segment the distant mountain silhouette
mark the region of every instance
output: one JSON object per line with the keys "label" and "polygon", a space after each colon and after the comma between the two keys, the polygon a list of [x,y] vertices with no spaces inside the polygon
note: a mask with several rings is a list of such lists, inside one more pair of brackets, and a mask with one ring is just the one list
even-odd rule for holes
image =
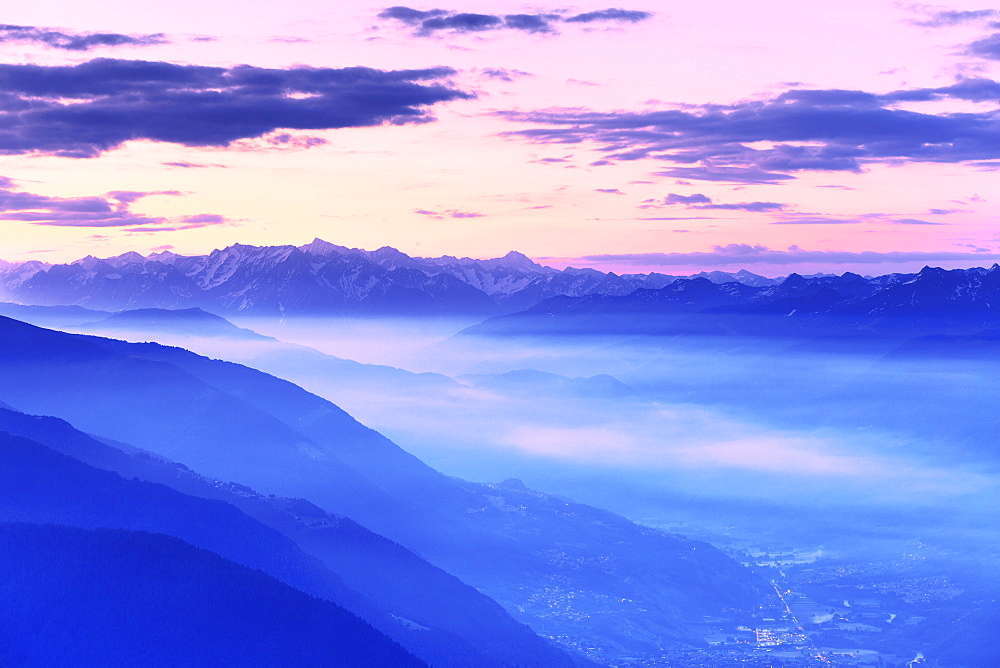
{"label": "distant mountain silhouette", "polygon": [[[204,358],[181,349],[55,332],[0,318],[0,401],[34,414],[59,415],[87,432],[129,443],[183,463],[212,478],[237,481],[266,494],[306,499],[328,512],[344,515],[412,550],[494,598],[517,617],[545,635],[563,635],[590,642],[655,651],[656,644],[700,643],[690,625],[702,617],[753,606],[758,584],[744,569],[710,545],[641,527],[611,513],[533,491],[458,480],[436,472],[377,433],[359,424],[336,406],[292,384],[243,366]],[[545,594],[557,583],[560,590],[576,591],[572,614],[554,613]]]}
{"label": "distant mountain silhouette", "polygon": [[78,306],[31,306],[9,303],[0,303],[0,315],[32,323],[40,326],[58,328],[68,326],[74,326],[104,318],[112,314],[110,312],[88,309]]}
{"label": "distant mountain silhouette", "polygon": [[739,283],[715,284],[704,278],[680,279],[660,289],[641,289],[624,296],[596,295],[550,298],[523,312],[493,318],[465,330],[465,334],[490,336],[567,334],[572,335],[607,334],[675,335],[690,334],[813,337],[871,336],[908,338],[932,335],[980,335],[1000,331],[1000,265],[988,269],[948,270],[926,267],[917,274],[892,274],[868,279],[852,273],[806,278],[793,273],[777,284],[756,287]]}
{"label": "distant mountain silhouette", "polygon": [[205,311],[197,307],[183,309],[168,309],[152,308],[128,310],[112,314],[103,319],[83,324],[77,329],[108,331],[155,331],[197,337],[225,337],[250,340],[275,340],[247,329],[238,327],[222,317]]}

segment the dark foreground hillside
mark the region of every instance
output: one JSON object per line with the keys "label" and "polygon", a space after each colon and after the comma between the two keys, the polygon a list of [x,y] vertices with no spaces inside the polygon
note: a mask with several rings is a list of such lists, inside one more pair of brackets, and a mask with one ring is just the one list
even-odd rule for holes
{"label": "dark foreground hillside", "polygon": [[157,534],[106,529],[86,530],[56,525],[0,524],[0,548],[5,562],[0,574],[0,665],[79,666],[418,666],[423,664],[394,643],[332,603],[313,598],[268,577],[176,539]]}

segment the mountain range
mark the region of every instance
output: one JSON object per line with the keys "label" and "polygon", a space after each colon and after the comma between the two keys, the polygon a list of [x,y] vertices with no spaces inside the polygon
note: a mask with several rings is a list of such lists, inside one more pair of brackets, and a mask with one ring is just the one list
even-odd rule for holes
{"label": "mountain range", "polygon": [[753,286],[738,282],[714,283],[704,278],[679,279],[659,289],[638,289],[626,295],[561,296],[547,299],[522,312],[494,317],[465,330],[465,334],[494,336],[567,334],[686,335],[732,335],[806,337],[879,337],[887,339],[937,335],[994,336],[1000,331],[1000,267],[947,270],[927,267],[914,274],[891,274],[868,278],[848,272],[840,276],[817,276],[807,278],[793,273],[775,285]]}
{"label": "mountain range", "polygon": [[[432,258],[412,257],[388,246],[372,251],[343,247],[318,239],[303,246],[257,247],[237,244],[202,256],[182,256],[166,251],[143,256],[133,251],[103,260],[89,256],[67,264],[50,265],[40,262],[0,263],[0,299],[21,304],[77,306],[108,311],[149,308],[177,309],[199,307],[212,313],[263,316],[490,315],[520,311],[552,296],[625,295],[639,288],[661,288],[678,277],[657,273],[620,275],[589,269],[555,269],[540,265],[513,250],[502,258],[480,260],[447,256]],[[737,280],[754,285],[772,284],[773,280],[744,271],[733,274],[714,272],[703,275],[713,281]]]}

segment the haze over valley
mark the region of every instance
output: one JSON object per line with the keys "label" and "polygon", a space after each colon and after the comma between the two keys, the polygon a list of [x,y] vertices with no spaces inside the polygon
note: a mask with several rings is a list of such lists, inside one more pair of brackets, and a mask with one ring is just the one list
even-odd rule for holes
{"label": "haze over valley", "polygon": [[432,666],[436,668],[844,668],[992,668],[1000,655],[999,411],[1000,373],[1000,9],[952,0],[929,4],[876,0],[534,5],[508,0],[419,5],[302,1],[97,3],[39,0],[3,7],[0,36],[0,666]]}
{"label": "haze over valley", "polygon": [[[8,336],[39,337],[62,361],[44,364],[8,338],[3,401],[30,414],[58,415],[80,429],[175,459],[212,478],[243,484],[260,493],[307,498],[316,511],[343,514],[421,554],[500,602],[516,619],[562,644],[568,655],[614,665],[671,665],[760,660],[776,651],[791,665],[812,665],[816,657],[859,665],[927,655],[947,666],[958,641],[930,641],[932,627],[966,643],[983,633],[995,586],[996,423],[994,350],[1000,269],[970,269],[863,278],[852,274],[769,279],[751,274],[627,279],[639,285],[660,279],[662,286],[609,291],[607,275],[508,315],[462,314],[468,295],[421,287],[424,313],[358,312],[396,289],[399,265],[441,265],[382,250],[392,263],[363,294],[316,268],[311,249],[235,247],[202,259],[131,255],[51,267],[12,265],[5,270],[9,300],[45,285],[45,306],[1,305],[2,314],[80,334],[140,342],[58,336],[7,320]],[[657,576],[673,546],[635,543],[654,529],[687,536],[722,550],[700,578],[722,578],[714,595],[700,584],[694,598],[656,592],[681,586],[675,569]],[[450,270],[483,284],[557,285],[561,273],[511,255],[491,261],[453,260]],[[162,290],[163,276],[196,277],[218,256],[215,295],[249,284],[240,308],[204,310],[198,291]],[[327,315],[282,302],[282,280],[296,281],[295,295],[339,288],[355,302]],[[788,618],[764,623],[764,612],[780,594],[811,615],[796,636],[776,631]],[[268,376],[190,355],[181,349],[247,365],[292,382],[346,410],[346,414],[300,390],[267,390]],[[376,434],[375,440],[350,426],[349,413],[451,478],[441,477]],[[150,386],[143,380],[146,363],[168,364],[185,375]],[[609,600],[614,578],[643,572],[656,579]],[[468,566],[500,548],[529,552],[490,563],[489,573]],[[577,501],[621,514],[587,529],[587,513]],[[551,505],[572,507],[585,524],[560,527]],[[239,405],[278,417],[286,427],[241,415]],[[409,637],[395,637],[419,657],[439,660]],[[206,392],[223,393],[192,412],[185,402]],[[95,407],[126,402],[131,420]],[[307,552],[318,544],[282,524]],[[532,525],[553,538],[515,538]],[[600,534],[625,531],[609,550]],[[211,452],[198,445],[201,431],[218,446]],[[140,364],[125,376],[114,370],[127,360]],[[141,308],[103,311],[114,300]],[[834,607],[829,599],[858,588]],[[336,494],[320,480],[340,480]],[[845,607],[853,595],[870,602]],[[943,621],[961,609],[963,622]]]}

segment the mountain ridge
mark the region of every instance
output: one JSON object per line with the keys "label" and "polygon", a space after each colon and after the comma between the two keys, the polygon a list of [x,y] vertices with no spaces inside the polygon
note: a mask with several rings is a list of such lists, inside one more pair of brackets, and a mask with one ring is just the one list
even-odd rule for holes
{"label": "mountain ridge", "polygon": [[[707,544],[641,527],[612,513],[537,492],[451,478],[431,469],[384,437],[357,422],[338,407],[290,383],[240,365],[210,360],[181,349],[54,332],[4,318],[0,322],[0,400],[29,413],[59,415],[84,431],[131,444],[181,462],[210,477],[245,484],[265,494],[307,499],[326,511],[345,516],[411,550],[494,598],[518,619],[543,635],[601,639],[599,643],[646,645],[629,630],[642,625],[644,638],[654,637],[673,646],[691,646],[693,624],[704,616],[752,605],[759,583],[734,562]],[[574,593],[573,610],[554,614],[548,597],[563,589]],[[576,610],[591,611],[581,619]]]}
{"label": "mountain ridge", "polygon": [[718,284],[701,277],[677,280],[659,289],[639,289],[625,296],[603,295],[549,298],[522,312],[494,317],[464,330],[461,335],[501,336],[569,334],[678,335],[744,335],[770,337],[853,337],[876,336],[891,338],[939,335],[964,336],[987,334],[1000,328],[1000,264],[992,267],[948,270],[928,266],[914,274],[890,274],[868,278],[849,272],[839,276],[818,276],[807,278],[793,272],[780,283],[756,286],[733,282]]}
{"label": "mountain ridge", "polygon": [[[201,308],[209,312],[276,317],[331,315],[352,316],[445,315],[485,316],[519,311],[553,295],[624,294],[643,287],[661,287],[678,277],[661,274],[624,274],[572,268],[559,270],[539,264],[515,250],[499,258],[479,259],[443,255],[435,258],[413,257],[387,246],[371,251],[340,246],[317,238],[305,245],[257,246],[234,244],[201,256],[182,256],[166,250],[144,256],[133,251],[109,258],[86,257],[65,264],[47,264],[36,261],[0,264],[0,298],[24,304],[77,306],[109,311],[149,308]],[[774,280],[743,271],[732,274],[714,271],[704,275],[715,281],[746,281],[764,285]]]}

